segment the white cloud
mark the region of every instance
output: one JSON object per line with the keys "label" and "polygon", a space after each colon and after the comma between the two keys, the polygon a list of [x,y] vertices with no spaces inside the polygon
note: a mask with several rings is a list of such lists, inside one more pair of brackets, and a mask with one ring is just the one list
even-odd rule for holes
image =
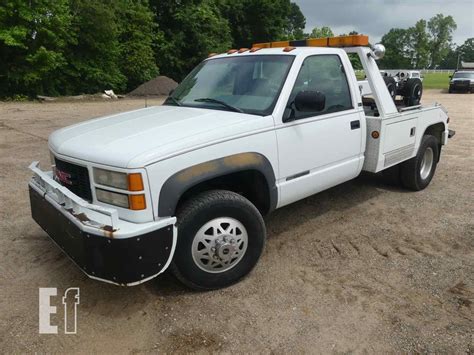
{"label": "white cloud", "polygon": [[349,1],[337,0],[292,0],[299,5],[306,18],[306,31],[310,32],[313,27],[330,26],[335,34],[347,33],[353,30],[369,35],[371,42],[376,42],[393,27],[407,28],[413,25],[420,19],[428,20],[435,15],[439,13],[452,16],[458,25],[457,29],[453,34],[453,41],[461,45],[467,38],[474,37],[474,1],[470,0],[356,0]]}

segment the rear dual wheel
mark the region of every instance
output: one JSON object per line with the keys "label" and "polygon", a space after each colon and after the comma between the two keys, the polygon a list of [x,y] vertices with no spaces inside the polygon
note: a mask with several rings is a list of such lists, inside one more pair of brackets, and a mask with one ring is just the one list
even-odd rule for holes
{"label": "rear dual wheel", "polygon": [[424,135],[421,142],[417,155],[413,158],[405,162],[400,165],[400,173],[401,181],[403,186],[412,190],[417,191],[424,189],[429,185],[435,173],[439,157],[439,142],[433,135]]}

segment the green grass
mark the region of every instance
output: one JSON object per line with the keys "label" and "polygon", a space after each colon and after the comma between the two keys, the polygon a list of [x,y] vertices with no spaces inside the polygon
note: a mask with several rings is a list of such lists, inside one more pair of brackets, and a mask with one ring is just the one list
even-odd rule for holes
{"label": "green grass", "polygon": [[424,77],[423,82],[423,88],[426,89],[447,89],[449,85],[449,80],[450,80],[449,76],[453,74],[451,73],[427,73],[421,75]]}

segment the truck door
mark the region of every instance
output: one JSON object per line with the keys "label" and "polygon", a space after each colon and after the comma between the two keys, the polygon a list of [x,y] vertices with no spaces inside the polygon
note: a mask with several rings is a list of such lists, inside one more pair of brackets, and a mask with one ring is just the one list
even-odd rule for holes
{"label": "truck door", "polygon": [[[357,176],[363,163],[363,149],[362,140],[365,135],[365,121],[363,116],[363,111],[359,109],[356,95],[351,95],[351,87],[354,92],[354,86],[350,86],[340,56],[335,54],[309,56],[305,58],[289,97],[289,101],[281,122],[276,125],[276,131],[279,154],[279,179],[280,197],[278,206],[282,206],[341,183]],[[325,95],[325,107],[320,112],[299,112],[294,103],[296,95],[302,91],[316,91]]]}

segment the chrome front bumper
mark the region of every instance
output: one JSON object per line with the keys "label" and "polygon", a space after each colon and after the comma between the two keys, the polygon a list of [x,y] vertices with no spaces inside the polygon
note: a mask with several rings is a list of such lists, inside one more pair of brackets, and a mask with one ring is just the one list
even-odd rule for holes
{"label": "chrome front bumper", "polygon": [[54,180],[51,172],[43,172],[39,167],[38,162],[33,162],[29,168],[35,173],[29,183],[30,199],[33,218],[78,266],[90,277],[96,279],[120,285],[135,285],[146,281],[156,276],[164,271],[170,263],[175,250],[177,233],[175,225],[176,218],[172,217],[145,223],[133,223],[119,219],[117,210],[92,204],[77,196]]}

